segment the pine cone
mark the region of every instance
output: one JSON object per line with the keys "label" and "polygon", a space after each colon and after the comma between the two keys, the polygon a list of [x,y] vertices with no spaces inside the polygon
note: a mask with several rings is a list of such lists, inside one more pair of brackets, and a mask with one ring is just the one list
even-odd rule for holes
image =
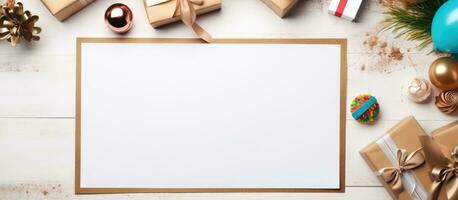
{"label": "pine cone", "polygon": [[34,35],[41,32],[41,27],[35,27],[35,23],[38,21],[39,17],[31,14],[28,10],[24,12],[22,3],[18,3],[12,8],[4,6],[0,6],[0,41],[5,39],[8,41],[14,46],[20,42],[22,37],[29,42],[34,41],[38,41],[41,37]]}
{"label": "pine cone", "polygon": [[437,96],[436,97],[436,101],[435,103],[438,109],[443,112],[447,114],[450,114],[454,112],[458,107],[458,91],[456,90],[453,90],[449,91],[442,92]]}

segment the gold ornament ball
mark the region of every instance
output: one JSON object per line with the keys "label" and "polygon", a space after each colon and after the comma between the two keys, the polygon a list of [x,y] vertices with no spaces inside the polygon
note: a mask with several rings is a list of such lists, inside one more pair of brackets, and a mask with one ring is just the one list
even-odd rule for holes
{"label": "gold ornament ball", "polygon": [[458,88],[458,62],[453,59],[454,58],[448,57],[444,57],[436,60],[431,64],[429,71],[429,77],[432,84],[438,88],[444,91],[446,91]]}
{"label": "gold ornament ball", "polygon": [[132,12],[129,7],[124,4],[118,3],[114,3],[116,4],[111,5],[106,11],[104,16],[105,22],[109,29],[116,33],[122,34],[126,33],[132,28],[133,24],[133,16]]}

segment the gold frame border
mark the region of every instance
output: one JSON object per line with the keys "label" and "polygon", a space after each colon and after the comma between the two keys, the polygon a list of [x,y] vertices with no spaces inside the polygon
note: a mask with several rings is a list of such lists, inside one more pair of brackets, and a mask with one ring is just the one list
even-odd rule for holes
{"label": "gold frame border", "polygon": [[230,43],[249,44],[321,44],[340,45],[341,49],[340,94],[340,131],[339,135],[340,139],[340,145],[339,188],[336,189],[332,188],[81,188],[80,182],[81,168],[81,98],[81,47],[82,43],[204,43],[201,39],[181,38],[179,39],[175,38],[77,38],[76,43],[77,52],[76,67],[76,109],[75,132],[75,194],[106,194],[129,193],[234,193],[232,192],[241,193],[345,193],[346,131],[346,107],[347,85],[347,39],[216,39],[212,42],[224,44]]}

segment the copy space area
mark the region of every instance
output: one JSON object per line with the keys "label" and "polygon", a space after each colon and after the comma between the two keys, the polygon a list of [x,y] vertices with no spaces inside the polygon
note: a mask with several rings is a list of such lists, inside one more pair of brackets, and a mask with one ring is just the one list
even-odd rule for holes
{"label": "copy space area", "polygon": [[76,114],[81,118],[80,129],[80,188],[300,188],[335,189],[340,187],[340,139],[340,120],[341,102],[341,76],[341,46],[333,44],[215,44],[111,43],[81,43],[81,91],[80,98],[81,112]]}

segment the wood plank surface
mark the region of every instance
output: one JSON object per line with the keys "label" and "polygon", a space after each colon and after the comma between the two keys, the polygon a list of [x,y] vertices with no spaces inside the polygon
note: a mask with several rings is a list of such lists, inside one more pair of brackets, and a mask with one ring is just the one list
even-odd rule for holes
{"label": "wood plank surface", "polygon": [[[399,120],[408,115],[414,115],[428,132],[456,119],[456,115],[448,116],[439,112],[435,107],[432,99],[423,104],[417,104],[410,101],[403,95],[402,85],[410,77],[417,76],[426,77],[429,64],[438,56],[426,54],[428,50],[415,50],[416,43],[398,39],[389,31],[382,31],[383,7],[378,0],[367,0],[361,9],[359,23],[350,22],[328,14],[327,10],[330,0],[317,0],[301,1],[284,20],[279,18],[259,0],[224,0],[222,10],[199,17],[198,22],[217,38],[348,38],[348,103],[355,96],[361,93],[371,93],[377,97],[381,105],[381,118],[373,127],[356,123],[347,111],[347,150],[346,193],[341,194],[172,194],[74,195],[74,124],[75,64],[76,37],[153,37],[172,38],[194,37],[194,33],[182,24],[178,23],[155,30],[148,24],[142,0],[125,0],[124,3],[130,6],[134,13],[135,23],[133,30],[126,35],[120,36],[110,32],[104,25],[103,14],[106,8],[117,0],[101,0],[97,1],[63,23],[55,19],[40,1],[24,1],[25,8],[40,16],[39,24],[43,29],[41,42],[33,44],[24,44],[12,49],[7,42],[0,42],[0,200],[37,199],[150,199],[166,200],[177,199],[203,200],[212,199],[228,200],[233,199],[266,200],[283,199],[287,200],[312,199],[389,199],[389,196],[358,154],[359,150],[381,135]],[[323,81],[326,81],[326,75],[322,73]]]}

